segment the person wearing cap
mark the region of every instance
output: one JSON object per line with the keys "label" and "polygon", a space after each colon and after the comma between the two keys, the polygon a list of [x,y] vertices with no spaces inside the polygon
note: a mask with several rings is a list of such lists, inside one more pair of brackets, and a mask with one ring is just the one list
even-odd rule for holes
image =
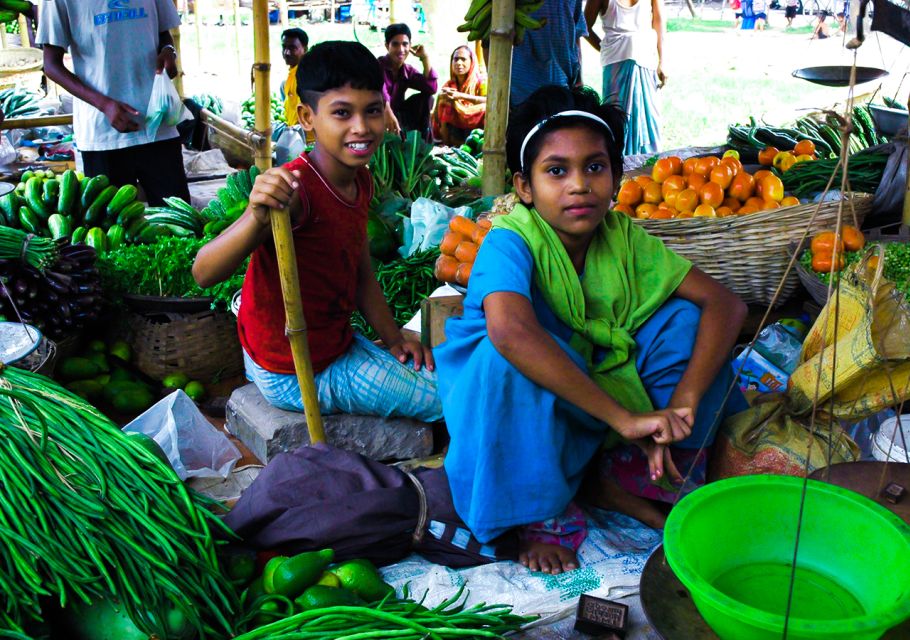
{"label": "person wearing cap", "polygon": [[[387,131],[398,133],[416,129],[425,138],[429,138],[430,126],[430,117],[434,96],[438,89],[438,73],[432,68],[426,48],[420,44],[411,46],[411,29],[404,23],[389,24],[385,31],[385,46],[388,53],[378,58],[384,76],[383,96],[386,102],[385,115]],[[411,52],[422,62],[422,71],[406,63]],[[416,94],[406,98],[406,94],[409,89],[416,90]]]}
{"label": "person wearing cap", "polygon": [[[161,205],[165,196],[177,196],[189,201],[189,192],[183,162],[181,142],[176,127],[162,124],[153,135],[147,127],[145,118],[156,74],[166,72],[171,79],[177,75],[177,54],[169,30],[179,27],[180,21],[173,0],[46,0],[41,3],[38,38],[44,49],[44,68],[46,76],[74,96],[73,126],[76,145],[81,152],[85,176],[106,175],[115,185],[140,184],[151,206]],[[71,54],[73,71],[63,65],[65,51]]]}

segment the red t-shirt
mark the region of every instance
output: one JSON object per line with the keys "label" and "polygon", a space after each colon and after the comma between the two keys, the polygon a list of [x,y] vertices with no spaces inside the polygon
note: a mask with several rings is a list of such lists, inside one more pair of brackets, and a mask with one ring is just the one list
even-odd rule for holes
{"label": "red t-shirt", "polygon": [[[356,176],[358,194],[356,202],[347,202],[303,155],[284,166],[301,172],[299,192],[303,206],[302,219],[293,232],[303,309],[308,331],[308,341],[314,372],[320,372],[347,351],[354,337],[349,318],[356,308],[355,299],[359,263],[366,240],[368,206],[372,196],[372,183],[369,172],[364,168]],[[274,243],[270,238],[253,251],[242,289],[238,328],[240,342],[253,361],[266,370],[276,373],[291,374],[295,372],[288,338],[285,334],[286,320]]]}

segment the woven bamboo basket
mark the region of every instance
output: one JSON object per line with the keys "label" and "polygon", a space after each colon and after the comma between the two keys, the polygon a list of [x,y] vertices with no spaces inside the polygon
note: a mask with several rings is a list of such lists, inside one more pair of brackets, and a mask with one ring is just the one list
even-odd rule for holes
{"label": "woven bamboo basket", "polygon": [[136,364],[142,372],[159,380],[172,373],[182,372],[192,379],[210,382],[216,377],[221,378],[236,376],[243,371],[242,352],[238,338],[235,319],[229,312],[209,310],[195,313],[163,313],[146,315],[130,312],[128,318]]}
{"label": "woven bamboo basket", "polygon": [[[813,203],[745,215],[720,218],[699,218],[660,220],[634,219],[648,232],[662,239],[667,247],[688,259],[696,266],[725,285],[749,304],[770,306],[790,259],[789,244],[801,238],[818,204]],[[859,224],[871,209],[873,195],[854,193],[844,203],[844,221],[852,224],[853,211]],[[810,236],[823,229],[835,227],[840,201],[823,202],[810,228]],[[774,306],[782,304],[793,294],[800,283],[795,269],[790,271]]]}
{"label": "woven bamboo basket", "polygon": [[43,73],[43,52],[39,49],[27,47],[12,47],[5,49],[0,49],[0,89],[12,87],[18,87],[33,90],[39,90]]}

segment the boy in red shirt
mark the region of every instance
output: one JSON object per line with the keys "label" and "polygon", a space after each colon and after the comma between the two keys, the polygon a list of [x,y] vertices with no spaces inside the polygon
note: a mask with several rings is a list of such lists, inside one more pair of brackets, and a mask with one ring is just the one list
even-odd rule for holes
{"label": "boy in red shirt", "polygon": [[[290,207],[302,298],[320,408],[325,413],[347,413],[413,417],[427,422],[441,419],[432,354],[417,341],[403,338],[374,275],[369,255],[366,228],[368,204],[372,196],[372,182],[366,166],[384,136],[383,78],[378,62],[362,44],[336,41],[319,44],[302,57],[297,69],[298,115],[303,128],[316,134],[315,150],[281,167],[276,167],[257,177],[246,211],[234,224],[198,252],[192,274],[203,288],[226,279],[248,255],[252,255],[242,291],[238,323],[239,337],[244,350],[246,373],[270,403],[284,410],[304,410],[285,329],[285,314],[268,209]],[[350,316],[358,309],[379,335],[389,350],[382,349],[351,329]]]}

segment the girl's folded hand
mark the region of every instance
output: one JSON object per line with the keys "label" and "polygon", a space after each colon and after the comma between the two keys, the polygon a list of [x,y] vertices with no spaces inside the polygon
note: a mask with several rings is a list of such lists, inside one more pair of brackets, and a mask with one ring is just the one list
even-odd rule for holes
{"label": "girl's folded hand", "polygon": [[631,414],[625,424],[617,425],[616,430],[625,438],[629,440],[636,440],[642,438],[649,438],[657,444],[664,445],[683,440],[691,434],[691,409],[683,408],[676,409],[666,409],[640,414]]}

